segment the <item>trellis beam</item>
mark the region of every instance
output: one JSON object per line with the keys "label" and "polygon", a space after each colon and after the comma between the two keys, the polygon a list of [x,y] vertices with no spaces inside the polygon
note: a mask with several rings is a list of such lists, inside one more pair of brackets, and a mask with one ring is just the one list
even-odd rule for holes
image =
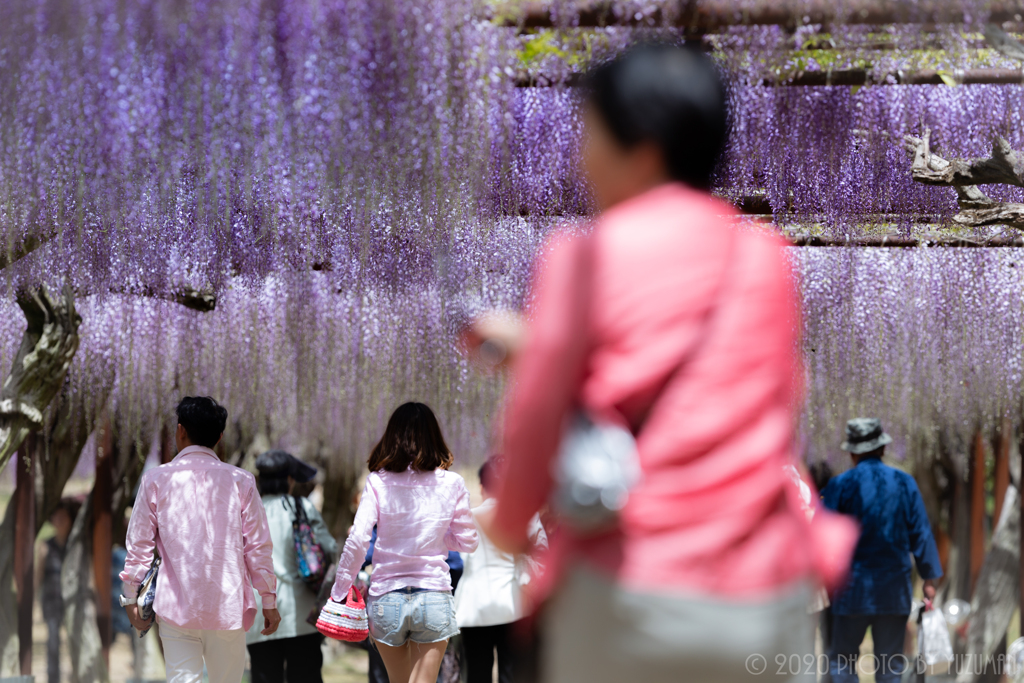
{"label": "trellis beam", "polygon": [[848,238],[805,235],[786,237],[792,247],[859,247],[894,248],[1024,248],[1024,237],[1000,237],[976,240],[953,237],[903,237],[891,236],[869,237],[854,237]]}
{"label": "trellis beam", "polygon": [[[667,24],[695,33],[710,33],[734,26],[777,25],[792,27],[815,24],[856,24],[875,25],[898,24],[961,24],[967,15],[976,15],[987,9],[990,21],[998,23],[1024,20],[1024,0],[994,0],[979,7],[973,3],[950,0],[923,0],[913,3],[888,0],[851,0],[841,3],[830,0],[759,0],[738,8],[735,0],[680,0],[673,6],[669,3],[651,12],[630,14],[616,14],[611,2],[595,2],[578,5],[578,23],[573,16],[572,26],[585,27],[624,26],[663,26]],[[498,20],[501,25],[522,28],[547,28],[561,25],[550,3],[528,3],[517,15]],[[561,9],[560,14],[570,14]]]}
{"label": "trellis beam", "polygon": [[889,72],[875,79],[866,69],[848,69],[832,71],[809,71],[801,72],[790,78],[781,80],[763,79],[762,86],[834,86],[899,85],[970,85],[981,84],[1004,85],[1016,85],[1024,83],[1024,71],[1017,69],[994,68],[947,71],[929,69],[901,72]]}
{"label": "trellis beam", "polygon": [[[985,68],[950,71],[942,71],[930,69],[891,72],[875,77],[866,69],[849,69],[817,71],[804,71],[787,78],[773,79],[763,79],[759,84],[766,87],[874,86],[909,85],[1024,85],[1024,70],[1003,68]],[[566,78],[549,78],[543,75],[518,74],[515,79],[515,87],[553,87],[557,86],[574,87],[579,83],[580,74],[572,74]]]}

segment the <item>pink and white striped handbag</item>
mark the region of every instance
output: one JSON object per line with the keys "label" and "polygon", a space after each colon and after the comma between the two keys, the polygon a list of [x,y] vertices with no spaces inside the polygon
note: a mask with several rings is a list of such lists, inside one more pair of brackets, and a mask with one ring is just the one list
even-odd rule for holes
{"label": "pink and white striped handbag", "polygon": [[316,623],[316,627],[320,633],[333,639],[351,642],[361,642],[369,637],[367,614],[365,602],[359,591],[353,586],[350,590],[344,603],[339,603],[330,598],[321,611]]}

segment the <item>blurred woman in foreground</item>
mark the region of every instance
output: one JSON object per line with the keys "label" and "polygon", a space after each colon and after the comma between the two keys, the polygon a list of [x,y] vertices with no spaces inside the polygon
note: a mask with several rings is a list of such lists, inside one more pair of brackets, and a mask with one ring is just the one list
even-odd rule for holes
{"label": "blurred woman in foreground", "polygon": [[[787,485],[783,467],[793,460],[794,430],[799,403],[798,316],[794,282],[779,237],[735,227],[736,210],[707,193],[727,132],[726,94],[712,63],[698,52],[666,45],[642,46],[592,72],[585,80],[583,114],[585,136],[582,164],[600,211],[589,237],[556,236],[537,265],[530,322],[521,343],[492,321],[476,330],[476,340],[518,352],[512,366],[516,381],[506,412],[503,447],[508,463],[494,515],[481,523],[495,544],[511,553],[525,548],[528,523],[552,491],[551,469],[566,417],[579,409],[596,421],[628,427],[635,435],[642,474],[612,530],[591,536],[569,531],[552,543],[563,572],[546,612],[544,680],[561,683],[715,681],[806,680],[815,674],[803,659],[812,653],[813,626],[806,612],[817,574],[824,580],[837,580],[855,539],[855,529],[844,520],[822,514],[812,529]],[[826,534],[834,541],[832,553],[817,552]]]}

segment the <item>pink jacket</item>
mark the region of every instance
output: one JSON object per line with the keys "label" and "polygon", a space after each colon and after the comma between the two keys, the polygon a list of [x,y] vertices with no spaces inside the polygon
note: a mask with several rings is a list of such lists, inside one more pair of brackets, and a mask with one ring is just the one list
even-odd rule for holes
{"label": "pink jacket", "polygon": [[127,558],[121,575],[126,596],[134,596],[153,560],[155,547],[162,559],[153,609],[160,620],[182,628],[206,630],[250,629],[257,613],[253,587],[261,596],[265,610],[276,606],[276,581],[272,557],[272,543],[266,517],[253,474],[220,461],[212,450],[197,445],[183,449],[171,462],[147,471],[142,477],[127,534]]}
{"label": "pink jacket", "polygon": [[[495,520],[499,533],[522,540],[530,518],[545,502],[551,490],[550,464],[558,445],[564,417],[578,405],[595,414],[635,426],[653,404],[637,440],[644,480],[633,490],[617,531],[597,538],[572,541],[574,552],[627,585],[643,589],[668,588],[730,596],[764,594],[809,575],[815,563],[806,519],[788,493],[784,466],[794,461],[794,435],[803,379],[798,347],[799,319],[794,281],[779,238],[734,227],[735,210],[725,203],[679,184],[668,184],[612,208],[596,222],[590,254],[594,273],[587,277],[586,238],[556,237],[538,266],[527,343],[514,368],[516,383],[507,407],[503,449],[508,462]],[[685,358],[685,369],[672,376]]]}

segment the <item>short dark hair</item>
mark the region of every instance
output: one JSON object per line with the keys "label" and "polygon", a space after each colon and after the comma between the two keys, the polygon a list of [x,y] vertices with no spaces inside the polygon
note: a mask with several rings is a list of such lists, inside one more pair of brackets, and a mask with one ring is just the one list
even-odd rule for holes
{"label": "short dark hair", "polygon": [[831,467],[826,461],[822,460],[813,463],[809,466],[808,470],[818,492],[822,492],[832,478],[833,474]]}
{"label": "short dark hair", "polygon": [[865,452],[857,455],[858,460],[875,459],[881,459],[884,455],[885,449],[885,445],[883,445],[870,451]]}
{"label": "short dark hair", "polygon": [[398,407],[391,416],[383,436],[373,449],[368,461],[368,467],[371,472],[383,470],[393,472],[403,472],[410,468],[420,471],[429,472],[439,468],[447,469],[453,464],[453,455],[444,440],[439,424],[432,410],[426,404],[410,402]]}
{"label": "short dark hair", "polygon": [[289,492],[289,482],[287,476],[281,477],[266,476],[261,473],[256,476],[258,492],[261,496],[275,494],[283,494]]}
{"label": "short dark hair", "polygon": [[185,396],[179,403],[176,409],[178,423],[182,425],[192,443],[209,448],[214,448],[225,430],[228,413],[226,409],[209,396],[201,397]]}
{"label": "short dark hair", "polygon": [[478,474],[482,489],[489,495],[493,495],[497,493],[498,476],[504,464],[504,457],[498,453],[488,458],[479,469]]}
{"label": "short dark hair", "polygon": [[82,502],[72,497],[62,497],[53,511],[52,515],[63,510],[68,515],[72,523],[74,522],[82,506]]}
{"label": "short dark hair", "polygon": [[587,73],[582,82],[584,99],[601,117],[620,144],[630,148],[642,142],[652,142],[660,149],[671,178],[705,190],[709,185],[726,142],[728,130],[728,98],[725,86],[714,63],[697,49],[662,43],[647,43],[632,48],[617,58],[599,65]]}
{"label": "short dark hair", "polygon": [[289,487],[288,477],[291,456],[286,452],[278,449],[273,449],[258,456],[255,461],[255,466],[257,470],[257,485],[260,495],[288,493]]}

